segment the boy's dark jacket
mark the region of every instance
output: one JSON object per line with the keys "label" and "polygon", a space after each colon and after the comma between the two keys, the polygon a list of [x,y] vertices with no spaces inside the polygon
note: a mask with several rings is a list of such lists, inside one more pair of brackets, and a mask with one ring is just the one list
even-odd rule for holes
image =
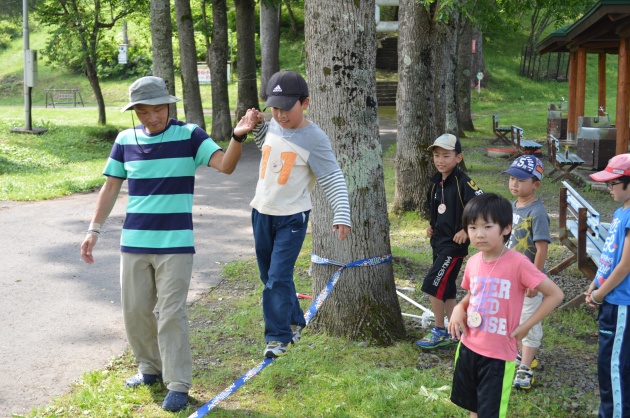
{"label": "boy's dark jacket", "polygon": [[454,235],[462,229],[462,216],[464,206],[473,198],[483,192],[469,176],[456,167],[443,183],[444,197],[444,202],[447,211],[443,214],[438,214],[438,207],[442,201],[442,188],[440,184],[443,175],[439,172],[430,178],[430,185],[427,197],[427,206],[430,216],[430,224],[433,229],[433,235],[430,241],[434,252],[442,255],[465,256],[468,254],[469,239],[463,244],[458,244],[453,241]]}

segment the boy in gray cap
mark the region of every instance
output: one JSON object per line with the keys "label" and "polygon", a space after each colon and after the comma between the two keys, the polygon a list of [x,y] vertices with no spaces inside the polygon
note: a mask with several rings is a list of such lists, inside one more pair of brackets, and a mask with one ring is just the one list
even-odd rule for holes
{"label": "boy in gray cap", "polygon": [[133,109],[141,124],[118,134],[104,170],[106,180],[98,195],[96,208],[81,248],[81,256],[86,263],[92,264],[94,260],[92,253],[100,233],[101,227],[111,212],[124,181],[128,180],[129,197],[121,237],[121,286],[123,314],[127,336],[137,362],[139,373],[126,381],[127,386],[132,387],[164,381],[169,391],[163,402],[162,409],[176,412],[185,409],[192,378],[192,357],[190,348],[186,302],[192,271],[194,248],[192,213],[195,173],[198,166],[207,165],[227,174],[233,172],[241,156],[242,143],[255,121],[244,117],[235,128],[229,146],[225,152],[198,126],[169,118],[169,104],[181,100],[168,94],[165,82],[161,78],[149,76],[138,79],[129,87],[130,101],[121,111]]}

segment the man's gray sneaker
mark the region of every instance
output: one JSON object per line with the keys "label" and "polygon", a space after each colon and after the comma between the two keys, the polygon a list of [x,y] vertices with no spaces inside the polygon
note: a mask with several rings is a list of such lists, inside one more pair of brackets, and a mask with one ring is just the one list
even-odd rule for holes
{"label": "man's gray sneaker", "polygon": [[139,373],[131,377],[126,380],[126,386],[134,388],[143,385],[151,385],[162,381],[162,375],[147,374]]}

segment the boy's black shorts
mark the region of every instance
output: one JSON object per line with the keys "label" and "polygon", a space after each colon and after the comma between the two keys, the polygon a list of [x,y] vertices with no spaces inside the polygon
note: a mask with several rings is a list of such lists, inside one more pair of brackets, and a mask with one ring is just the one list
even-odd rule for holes
{"label": "boy's black shorts", "polygon": [[444,301],[451,299],[456,299],[456,281],[462,265],[464,257],[460,256],[441,255],[437,254],[434,258],[433,264],[423,282],[421,291]]}
{"label": "boy's black shorts", "polygon": [[490,418],[502,418],[507,416],[508,403],[515,372],[515,362],[491,358],[477,354],[460,342],[457,349],[455,360],[455,368],[450,400],[455,404],[467,410],[477,413],[479,417]]}

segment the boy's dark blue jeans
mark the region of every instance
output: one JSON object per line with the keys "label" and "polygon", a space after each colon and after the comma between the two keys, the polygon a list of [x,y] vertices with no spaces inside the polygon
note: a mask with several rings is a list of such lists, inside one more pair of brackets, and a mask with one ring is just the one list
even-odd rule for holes
{"label": "boy's dark blue jeans", "polygon": [[310,211],[284,216],[264,215],[253,208],[252,215],[252,222],[257,260],[261,280],[265,286],[262,300],[266,342],[277,341],[285,343],[291,342],[293,337],[291,325],[305,326],[304,314],[299,304],[293,280],[294,265],[301,249],[306,233]]}
{"label": "boy's dark blue jeans", "polygon": [[630,309],[626,306],[620,306],[604,302],[599,309],[598,321],[599,325],[599,341],[598,372],[600,391],[600,407],[598,417],[603,418],[628,417],[630,409]]}

